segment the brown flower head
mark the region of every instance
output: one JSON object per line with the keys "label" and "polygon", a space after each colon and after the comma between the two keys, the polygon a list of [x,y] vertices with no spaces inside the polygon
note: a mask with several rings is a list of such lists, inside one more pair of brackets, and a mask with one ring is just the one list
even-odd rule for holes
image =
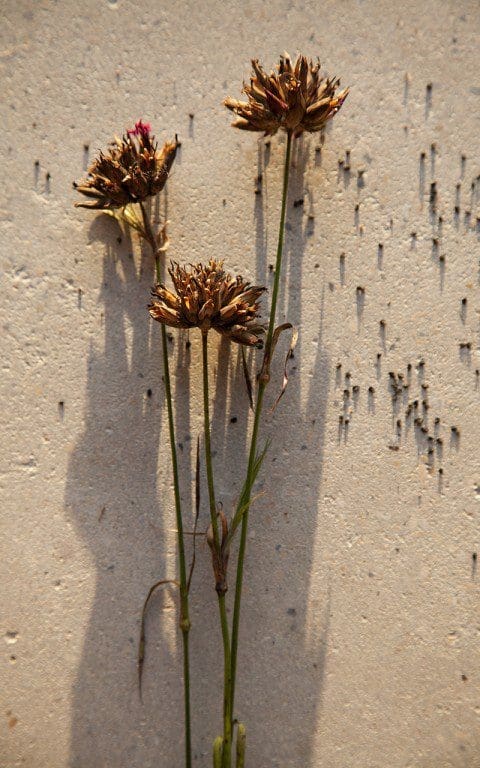
{"label": "brown flower head", "polygon": [[151,316],[156,320],[169,326],[180,328],[198,327],[205,333],[211,328],[237,343],[262,348],[260,336],[265,330],[258,321],[259,311],[259,298],[266,289],[258,286],[252,286],[240,276],[234,277],[223,270],[223,261],[210,260],[208,264],[190,265],[190,269],[183,268],[172,261],[169,273],[173,282],[175,294],[159,283],[152,291],[153,299],[148,308]]}
{"label": "brown flower head", "polygon": [[315,64],[300,54],[294,65],[286,52],[280,59],[277,71],[273,71],[268,75],[256,59],[252,60],[253,73],[249,85],[244,84],[243,92],[247,95],[248,101],[244,102],[229,98],[224,101],[225,106],[240,117],[231,124],[235,127],[246,130],[262,131],[267,135],[274,135],[280,128],[298,137],[303,131],[314,132],[322,130],[328,120],[337,113],[349,93],[347,88],[335,94],[340,84],[339,79],[323,78],[320,74],[320,61]]}
{"label": "brown flower head", "polygon": [[88,202],[77,202],[75,206],[98,209],[112,209],[124,207],[129,203],[139,202],[150,196],[154,196],[164,188],[175,157],[178,141],[166,142],[160,151],[151,130],[150,125],[139,120],[134,129],[128,130],[121,139],[115,138],[105,153],[101,152],[89,168],[87,178],[74,185],[79,192],[92,200]]}

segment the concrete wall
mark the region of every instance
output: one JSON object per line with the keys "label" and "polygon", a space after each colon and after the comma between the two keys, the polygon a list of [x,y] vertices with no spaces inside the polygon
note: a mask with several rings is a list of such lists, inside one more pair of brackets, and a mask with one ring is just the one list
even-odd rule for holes
{"label": "concrete wall", "polygon": [[[167,188],[172,257],[182,262],[224,257],[231,269],[270,284],[278,218],[284,139],[273,138],[269,153],[259,136],[234,131],[220,101],[227,95],[237,96],[254,54],[270,67],[285,48],[315,56],[352,91],[318,155],[315,135],[296,143],[281,312],[301,329],[288,391],[264,430],[273,440],[250,528],[237,711],[247,725],[249,768],[456,768],[480,765],[479,596],[474,557],[479,543],[479,193],[480,153],[479,8],[476,2],[229,2],[7,0],[3,5],[0,59],[4,94],[0,201],[3,431],[1,443],[3,664],[0,764],[6,768],[168,768],[182,765],[181,681],[175,593],[159,593],[149,613],[144,704],[138,702],[136,660],[141,603],[153,580],[176,575],[175,536],[158,333],[144,310],[154,273],[148,256],[108,218],[73,209],[72,180],[82,176],[89,156],[140,116],[151,122],[161,141],[177,132],[183,144]],[[201,541],[192,591],[192,639],[195,766],[210,766],[211,739],[220,731],[221,650],[208,550]],[[229,512],[240,488],[248,405],[235,350],[212,342],[212,373],[216,371],[213,427],[219,495]],[[190,473],[199,429],[200,349],[193,336],[189,353],[176,336],[172,347],[185,506],[191,509]],[[427,433],[414,426],[407,404],[428,397]],[[408,386],[392,399],[391,372]],[[263,193],[254,195],[258,172],[263,173]],[[435,206],[429,204],[432,182],[436,184]],[[205,493],[200,526],[207,525]],[[347,430],[338,420],[349,412]]]}

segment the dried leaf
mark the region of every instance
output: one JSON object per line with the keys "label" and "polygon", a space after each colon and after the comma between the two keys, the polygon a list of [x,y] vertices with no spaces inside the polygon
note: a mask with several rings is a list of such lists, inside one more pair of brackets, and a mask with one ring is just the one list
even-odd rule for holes
{"label": "dried leaf", "polygon": [[242,357],[242,361],[243,371],[250,407],[252,411],[254,410],[253,397],[253,389],[250,374],[247,363],[245,350],[244,346],[241,347]]}
{"label": "dried leaf", "polygon": [[165,253],[169,247],[170,243],[167,233],[167,225],[170,223],[167,220],[162,227],[161,227],[156,236],[157,247],[157,251],[161,253]]}
{"label": "dried leaf", "polygon": [[288,382],[288,361],[293,357],[293,353],[298,339],[298,329],[292,327],[292,332],[290,344],[285,360],[282,387],[280,392],[270,411],[272,413],[274,412],[286,389]]}
{"label": "dried leaf", "polygon": [[119,222],[127,225],[139,233],[141,237],[146,237],[146,235],[143,223],[137,215],[135,210],[132,204],[127,204],[125,207],[112,209],[102,209],[100,212],[112,217]]}
{"label": "dried leaf", "polygon": [[143,701],[142,696],[142,679],[145,656],[145,631],[146,611],[151,597],[158,587],[167,584],[173,584],[180,588],[180,585],[178,581],[173,579],[162,579],[153,584],[148,593],[143,605],[142,611],[138,658],[138,679],[140,700]]}
{"label": "dried leaf", "polygon": [[120,210],[120,215],[123,220],[132,228],[138,232],[142,237],[146,237],[147,233],[146,233],[143,221],[139,217],[136,210],[131,203],[124,208]]}
{"label": "dried leaf", "polygon": [[218,736],[214,741],[213,746],[213,768],[221,768],[222,762],[223,744],[223,740],[222,736]]}
{"label": "dried leaf", "polygon": [[244,768],[245,764],[246,736],[246,731],[245,727],[242,723],[238,723],[237,729],[236,748],[236,768]]}
{"label": "dried leaf", "polygon": [[285,323],[275,328],[270,345],[265,347],[265,352],[261,371],[258,377],[261,382],[268,383],[270,379],[270,366],[277,343],[280,336],[283,331],[293,328],[292,323]]}
{"label": "dried leaf", "polygon": [[221,545],[223,549],[227,540],[228,532],[228,522],[226,516],[221,507],[219,508],[218,514],[221,520],[222,532],[222,538]]}
{"label": "dried leaf", "polygon": [[210,548],[212,557],[212,563],[215,580],[215,588],[219,596],[226,593],[228,588],[226,579],[229,555],[229,550],[228,521],[220,505],[216,514],[220,518],[222,530],[222,538],[218,545],[215,540],[212,523],[207,530],[207,542]]}
{"label": "dried leaf", "polygon": [[117,220],[123,220],[118,215],[118,211],[115,209],[102,209],[100,212],[113,218]]}
{"label": "dried leaf", "polygon": [[267,441],[264,448],[257,456],[253,466],[251,476],[246,478],[239,499],[235,513],[230,524],[226,542],[226,545],[229,546],[237,529],[241,522],[244,515],[248,510],[253,502],[258,496],[251,498],[251,490],[254,485],[266,454],[270,445],[270,441]]}

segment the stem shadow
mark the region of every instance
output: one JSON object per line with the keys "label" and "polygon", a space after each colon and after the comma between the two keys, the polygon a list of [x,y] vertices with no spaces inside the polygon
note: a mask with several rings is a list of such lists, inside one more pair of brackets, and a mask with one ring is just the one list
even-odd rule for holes
{"label": "stem shadow", "polygon": [[[315,585],[315,593],[324,595],[319,611],[312,611],[309,598],[314,562],[323,461],[325,419],[331,362],[322,344],[323,294],[313,312],[310,303],[304,308],[303,299],[306,278],[304,258],[307,244],[314,235],[311,205],[308,211],[299,201],[312,199],[304,178],[311,146],[303,140],[296,140],[293,146],[291,180],[288,199],[283,271],[277,313],[277,325],[286,320],[301,329],[294,359],[289,362],[290,380],[285,394],[273,416],[268,410],[279,392],[287,340],[279,342],[272,368],[272,380],[267,390],[262,433],[272,441],[253,495],[262,494],[253,502],[250,517],[239,646],[236,716],[247,725],[247,758],[250,764],[297,768],[299,764],[313,766],[313,734],[317,730],[325,677],[333,585]],[[260,141],[258,163],[263,182],[262,195],[255,195],[254,210],[256,241],[257,282],[268,276],[266,221],[279,211],[282,148],[274,147],[279,161],[275,168],[275,201],[268,215],[267,168],[264,162],[266,148]],[[316,345],[314,360],[303,365],[302,354],[307,341]],[[266,713],[260,721],[253,721],[248,714],[254,710]],[[303,504],[298,508],[299,488],[303,488]],[[235,562],[232,557],[231,580]],[[304,390],[300,384],[309,382]],[[299,528],[302,533],[299,547]]]}
{"label": "stem shadow", "polygon": [[[95,575],[95,590],[72,696],[70,768],[109,768],[129,764],[152,765],[161,755],[166,765],[177,762],[183,740],[181,652],[178,637],[178,595],[169,587],[159,591],[150,605],[147,623],[147,649],[143,678],[143,707],[138,696],[137,659],[141,607],[151,584],[160,578],[176,576],[176,566],[167,555],[175,543],[173,501],[169,492],[160,493],[157,471],[164,399],[160,336],[146,310],[155,267],[146,248],[138,259],[133,258],[130,237],[123,235],[121,245],[113,247],[120,231],[116,223],[104,216],[95,218],[90,227],[90,240],[105,244],[100,318],[104,328],[104,348],[92,344],[87,361],[87,389],[84,430],[69,458],[65,495],[66,513],[85,543]],[[160,474],[167,474],[170,468],[169,442],[162,438]],[[168,689],[168,699],[161,693]]]}

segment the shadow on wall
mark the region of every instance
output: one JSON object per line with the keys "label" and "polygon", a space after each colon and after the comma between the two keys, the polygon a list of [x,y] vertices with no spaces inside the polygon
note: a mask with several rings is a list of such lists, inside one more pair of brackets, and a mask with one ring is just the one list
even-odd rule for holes
{"label": "shadow on wall", "polygon": [[[176,593],[159,590],[149,609],[143,706],[138,698],[137,651],[141,605],[151,584],[159,578],[176,576],[176,552],[168,444],[164,436],[160,336],[145,308],[153,276],[150,254],[143,254],[137,271],[130,241],[117,246],[118,228],[103,216],[91,223],[91,239],[105,243],[103,292],[105,348],[89,354],[85,430],[70,459],[66,490],[66,509],[90,550],[96,569],[96,589],[73,693],[70,768],[143,768],[181,764],[183,735],[182,682]],[[247,549],[236,711],[247,726],[248,758],[252,765],[298,768],[298,764],[314,766],[312,735],[318,722],[325,671],[331,592],[325,589],[324,607],[312,621],[308,599],[316,536],[330,361],[322,347],[322,300],[311,321],[319,323],[316,357],[302,397],[299,371],[302,355],[302,328],[286,393],[274,416],[265,420],[263,434],[271,436],[272,446],[263,467],[263,477],[250,519],[252,535]],[[209,552],[203,540],[199,540],[191,600],[193,743],[196,766],[211,766],[211,743],[221,725],[221,646]],[[212,430],[218,497],[229,516],[240,490],[248,448],[246,437],[248,404],[238,347],[212,337],[211,345],[213,409]],[[278,307],[298,327],[302,318],[303,255],[314,224],[294,202],[302,197],[308,148],[302,139],[295,142],[285,253],[288,295]],[[191,486],[186,480],[194,466],[196,436],[190,433],[189,387],[199,372],[200,345],[192,332],[191,343],[183,334],[173,335],[171,365],[175,386],[176,424],[185,519],[191,519]],[[271,286],[273,275],[267,263],[266,224],[268,147],[260,140],[258,166],[263,181],[261,193],[255,196],[256,254],[257,281]],[[283,341],[279,345],[268,402],[273,402],[281,379]],[[202,505],[199,531],[208,526],[207,492],[202,474]],[[229,577],[232,604],[236,557],[232,556]],[[276,243],[275,224],[267,252],[271,263]],[[268,219],[276,217],[279,200],[270,201]],[[158,464],[166,483],[158,485]],[[200,380],[194,384],[195,398],[200,395]]]}
{"label": "shadow on wall", "polygon": [[[278,345],[272,380],[267,396],[265,435],[271,437],[272,445],[263,467],[258,491],[265,493],[256,502],[249,518],[253,535],[247,554],[237,705],[238,717],[247,721],[248,757],[252,764],[277,768],[296,768],[300,765],[316,767],[313,736],[318,727],[324,682],[331,599],[330,586],[324,585],[323,604],[318,616],[313,616],[309,604],[310,586],[319,519],[319,497],[322,480],[325,418],[328,392],[330,363],[322,343],[323,290],[318,284],[318,305],[303,307],[302,286],[321,275],[305,274],[304,257],[308,241],[314,234],[313,212],[303,210],[311,199],[305,180],[305,170],[311,158],[311,141],[301,138],[294,141],[288,202],[283,277],[277,317],[278,323],[288,320],[299,329],[299,338],[290,367],[289,385],[273,416],[267,413],[280,389],[284,357],[288,344],[285,337]],[[279,197],[284,144],[275,138],[275,147],[260,139],[258,165],[263,191],[255,196],[257,280],[271,287],[274,275],[269,265],[274,262],[280,204]],[[302,350],[306,336],[316,344],[316,354],[307,371],[302,368]],[[267,171],[275,151],[275,194],[268,194]],[[266,225],[269,230],[267,263]],[[258,718],[248,714],[258,710]]]}
{"label": "shadow on wall", "polygon": [[[164,523],[157,488],[157,466],[163,395],[160,383],[160,346],[146,309],[153,273],[152,257],[142,255],[138,273],[133,257],[131,241],[117,245],[118,227],[103,215],[92,221],[90,239],[106,243],[102,297],[106,347],[101,352],[92,347],[89,355],[85,430],[69,462],[66,491],[66,508],[89,548],[96,568],[96,588],[73,694],[70,764],[72,768],[111,768],[128,765],[152,765],[159,752],[159,739],[167,726],[171,730],[173,745],[181,739],[180,725],[171,714],[171,705],[153,709],[142,708],[139,699],[136,672],[139,611],[147,589],[165,566],[166,552]],[[163,689],[171,687],[179,699],[176,664],[168,643],[162,643]],[[156,601],[156,606],[168,611],[173,606],[173,596],[165,592]],[[147,733],[153,734],[147,749],[143,742]]]}

